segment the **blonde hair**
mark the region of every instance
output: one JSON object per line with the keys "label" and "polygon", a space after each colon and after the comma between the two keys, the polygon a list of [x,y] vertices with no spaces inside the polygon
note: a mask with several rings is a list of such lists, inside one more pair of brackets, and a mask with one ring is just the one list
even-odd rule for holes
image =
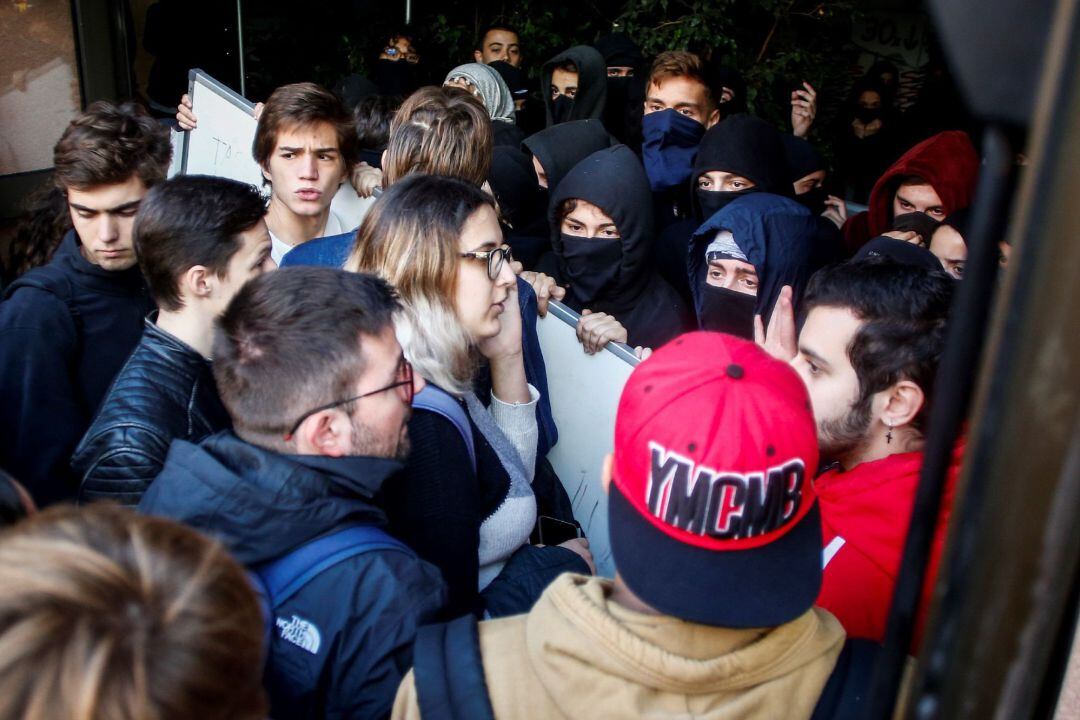
{"label": "blonde hair", "polygon": [[480,187],[487,179],[492,159],[494,142],[491,121],[483,105],[467,91],[451,87],[424,87],[412,94],[396,112],[390,124],[389,139],[383,164],[383,184],[387,187],[409,175],[419,173],[456,177]]}
{"label": "blonde hair", "polygon": [[459,261],[459,242],[462,229],[469,217],[482,206],[492,207],[491,198],[473,185],[454,178],[425,175],[413,175],[391,186],[372,207],[360,227],[345,269],[376,274],[394,285],[404,306],[395,319],[397,336],[406,356],[420,375],[447,391],[460,396],[471,390],[476,365],[472,351],[475,341],[457,318],[455,307]]}
{"label": "blonde hair", "polygon": [[55,507],[0,533],[0,717],[27,720],[178,720],[196,717],[202,720],[266,717],[267,706],[261,684],[263,623],[260,609],[243,569],[215,542],[173,521],[139,515],[116,506],[100,505],[85,508]]}

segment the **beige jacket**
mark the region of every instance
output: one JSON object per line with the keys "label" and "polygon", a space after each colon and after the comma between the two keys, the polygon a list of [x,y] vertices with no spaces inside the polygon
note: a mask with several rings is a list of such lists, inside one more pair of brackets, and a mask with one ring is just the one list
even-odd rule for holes
{"label": "beige jacket", "polygon": [[[773,629],[757,630],[724,629],[685,622],[671,617],[640,614],[607,601],[611,581],[566,574],[549,586],[530,614],[480,623],[480,642],[485,677],[496,718],[561,719],[624,718],[728,720],[796,720],[810,716],[840,652],[846,636],[838,621],[829,613],[816,607],[792,622]],[[410,671],[399,688],[392,715],[395,720],[420,719],[413,675]]]}

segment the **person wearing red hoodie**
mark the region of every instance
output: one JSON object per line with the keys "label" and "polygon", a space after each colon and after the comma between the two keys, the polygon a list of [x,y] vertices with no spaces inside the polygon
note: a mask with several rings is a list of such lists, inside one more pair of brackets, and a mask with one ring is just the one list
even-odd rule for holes
{"label": "person wearing red hoodie", "polygon": [[[798,339],[798,353],[791,362],[808,387],[814,412],[822,461],[832,463],[815,481],[823,524],[823,584],[817,603],[834,614],[852,637],[883,640],[909,526],[923,458],[924,431],[937,368],[944,346],[945,327],[955,281],[941,271],[897,263],[885,257],[872,257],[826,268],[812,277],[803,300],[808,315]],[[920,606],[917,636],[921,630],[943,545],[962,446],[957,447],[931,551],[931,562]]]}
{"label": "person wearing red hoodie", "polygon": [[955,211],[970,206],[974,195],[980,160],[968,135],[961,131],[945,131],[931,137],[912,147],[879,178],[871,192],[868,210],[846,219],[843,225],[844,245],[850,256],[870,239],[893,230],[893,221],[896,216],[920,211],[939,222]]}

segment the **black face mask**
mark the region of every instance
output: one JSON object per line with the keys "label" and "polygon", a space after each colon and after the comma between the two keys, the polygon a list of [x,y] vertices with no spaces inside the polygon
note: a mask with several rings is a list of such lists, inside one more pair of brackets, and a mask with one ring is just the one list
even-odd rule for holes
{"label": "black face mask", "polygon": [[562,233],[561,238],[563,246],[562,254],[570,286],[570,291],[583,306],[595,302],[617,283],[622,257],[622,243],[620,239],[601,239],[573,236]]}
{"label": "black face mask", "polygon": [[928,246],[931,238],[935,230],[939,227],[941,223],[935,220],[923,212],[911,212],[895,216],[891,229],[901,231],[913,231],[920,235],[924,246]]}
{"label": "black face mask", "polygon": [[726,333],[748,340],[754,340],[754,317],[757,297],[725,288],[704,284],[699,323],[703,330]]}
{"label": "black face mask", "polygon": [[702,220],[706,220],[733,201],[738,198],[758,191],[757,187],[738,191],[709,191],[699,188],[695,190],[699,206],[702,213]]}
{"label": "black face mask", "polygon": [[795,200],[804,206],[814,215],[821,215],[826,209],[825,202],[827,198],[828,194],[824,187],[815,187],[805,193],[796,196]]}
{"label": "black face mask", "polygon": [[881,118],[881,112],[880,108],[866,108],[860,107],[856,109],[855,118],[864,124],[868,124]]}
{"label": "black face mask", "polygon": [[554,124],[566,122],[570,120],[574,104],[574,99],[564,95],[560,94],[551,102],[551,110]]}

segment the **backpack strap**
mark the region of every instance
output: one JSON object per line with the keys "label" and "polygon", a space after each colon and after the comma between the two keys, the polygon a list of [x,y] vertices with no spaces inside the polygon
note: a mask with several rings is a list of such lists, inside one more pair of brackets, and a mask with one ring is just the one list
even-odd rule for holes
{"label": "backpack strap", "polygon": [[253,572],[262,586],[270,609],[279,606],[290,598],[321,573],[345,560],[373,550],[395,550],[414,555],[413,551],[380,528],[369,525],[350,525],[344,528],[311,541],[282,556],[253,568]]}
{"label": "backpack strap", "polygon": [[861,718],[865,710],[865,704],[869,695],[876,661],[882,650],[879,644],[870,640],[848,638],[845,643],[834,667],[823,689],[811,720],[847,720],[853,718]]}
{"label": "backpack strap", "polygon": [[74,303],[74,290],[69,277],[57,267],[51,264],[47,264],[36,268],[19,277],[3,290],[2,300],[9,300],[18,289],[25,287],[33,288],[52,294],[63,302],[67,308],[75,327],[77,343],[81,350],[83,331],[83,324],[80,312]]}
{"label": "backpack strap", "polygon": [[495,720],[484,676],[482,658],[480,651],[476,617],[470,614],[446,623],[426,626],[419,629],[414,647],[414,675],[419,706],[423,720]]}
{"label": "backpack strap", "polygon": [[465,410],[457,399],[442,389],[428,382],[423,389],[414,396],[412,405],[414,409],[426,410],[437,414],[448,420],[457,428],[465,444],[475,473],[477,469],[477,459],[474,439],[471,426]]}

